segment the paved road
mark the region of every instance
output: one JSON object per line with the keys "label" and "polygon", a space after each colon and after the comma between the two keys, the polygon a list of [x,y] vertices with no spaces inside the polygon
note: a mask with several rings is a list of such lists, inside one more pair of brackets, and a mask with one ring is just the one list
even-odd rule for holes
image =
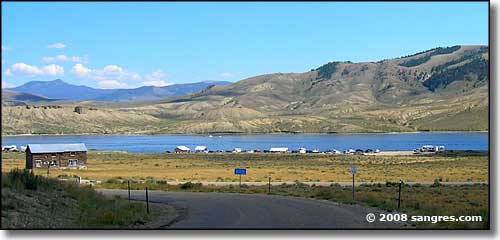
{"label": "paved road", "polygon": [[[365,219],[367,213],[381,213],[382,211],[355,205],[345,205],[332,202],[293,197],[256,194],[210,193],[171,192],[155,191],[150,191],[150,201],[157,203],[165,203],[175,207],[183,212],[183,216],[165,227],[180,229],[185,228],[224,229],[236,228],[255,229],[273,228],[284,229],[289,228],[312,229],[336,229],[377,228],[403,228],[403,225],[391,223],[368,223]],[[127,198],[127,190],[114,190],[100,189],[99,191],[107,195],[118,195]],[[145,200],[144,191],[131,191],[132,199]]]}
{"label": "paved road", "polygon": [[[337,184],[341,186],[352,186],[352,181],[348,182],[301,182],[301,184],[321,186],[329,186],[333,184]],[[235,186],[239,185],[239,182],[205,182],[207,181],[200,182],[194,181],[191,183],[200,183],[203,185],[226,186],[232,185]],[[465,185],[484,184],[488,184],[488,182],[441,182],[442,185],[453,186]],[[243,182],[241,183],[250,186],[267,186],[269,182]],[[385,185],[387,182],[355,182],[356,186],[364,185],[381,184]],[[434,182],[405,182],[405,184],[412,185],[420,184],[426,186],[434,184]],[[284,184],[296,184],[296,182],[290,182],[272,182],[271,185],[274,186],[278,186]],[[187,182],[176,182],[172,181],[167,183],[170,185],[179,185]]]}

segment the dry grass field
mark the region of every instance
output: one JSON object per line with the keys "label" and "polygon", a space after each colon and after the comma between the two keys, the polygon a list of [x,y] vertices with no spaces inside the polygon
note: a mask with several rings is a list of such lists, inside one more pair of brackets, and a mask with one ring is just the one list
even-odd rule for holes
{"label": "dry grass field", "polygon": [[[231,154],[227,153],[195,154],[138,154],[118,152],[89,151],[88,168],[84,170],[74,170],[50,169],[50,177],[80,176],[85,179],[103,180],[97,187],[126,189],[128,183],[117,180],[124,179],[131,179],[131,188],[140,190],[148,186],[151,190],[217,192],[267,193],[267,186],[217,186],[188,183],[177,185],[169,185],[176,181],[236,182],[240,179],[232,173],[234,168],[247,167],[247,175],[243,177],[243,181],[254,182],[266,182],[268,174],[272,176],[274,181],[292,182],[298,181],[294,184],[284,184],[272,187],[272,194],[306,197],[346,203],[353,203],[384,209],[390,211],[400,211],[413,215],[479,215],[483,217],[483,222],[446,222],[438,224],[417,223],[416,228],[442,228],[461,229],[465,228],[484,229],[489,227],[488,208],[488,184],[449,186],[439,184],[439,182],[488,182],[488,157],[486,153],[448,153],[440,155],[404,156],[372,156],[305,154]],[[299,182],[346,182],[352,180],[349,170],[351,165],[358,166],[357,181],[367,183],[356,188],[356,201],[352,202],[351,188],[333,184],[329,186],[309,186]],[[12,169],[24,167],[24,153],[2,153],[2,169],[3,175]],[[414,185],[404,185],[402,208],[397,210],[397,183],[401,179],[406,182],[435,182],[432,186]],[[36,174],[47,175],[47,170],[35,170]]]}
{"label": "dry grass field", "polygon": [[[352,165],[357,166],[358,170],[356,177],[358,182],[395,182],[401,179],[406,182],[433,182],[438,179],[444,182],[483,182],[488,181],[488,156],[484,154],[476,156],[457,155],[443,156],[367,156],[345,155],[302,154],[231,154],[225,153],[195,154],[137,154],[121,152],[110,152],[90,151],[88,157],[88,168],[84,170],[56,169],[51,169],[49,175],[52,177],[77,175],[85,179],[107,180],[112,179],[161,180],[182,182],[187,181],[228,182],[239,181],[239,177],[234,175],[234,168],[247,168],[247,175],[243,177],[243,181],[254,182],[267,181],[267,176],[271,175],[274,181],[325,182],[347,182],[352,180],[349,170]],[[25,168],[25,153],[2,153],[2,171],[6,172],[16,168]],[[37,174],[47,175],[47,170],[36,170]]]}

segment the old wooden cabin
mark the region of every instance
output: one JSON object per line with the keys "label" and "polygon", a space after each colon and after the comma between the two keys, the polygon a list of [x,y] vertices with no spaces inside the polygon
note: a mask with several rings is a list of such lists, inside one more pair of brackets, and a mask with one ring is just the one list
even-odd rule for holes
{"label": "old wooden cabin", "polygon": [[74,112],[78,113],[79,114],[85,114],[87,113],[87,109],[84,107],[80,106],[76,106],[74,110]]}
{"label": "old wooden cabin", "polygon": [[41,168],[85,168],[87,161],[87,149],[84,143],[78,143],[76,144],[28,144],[26,151],[26,169]]}

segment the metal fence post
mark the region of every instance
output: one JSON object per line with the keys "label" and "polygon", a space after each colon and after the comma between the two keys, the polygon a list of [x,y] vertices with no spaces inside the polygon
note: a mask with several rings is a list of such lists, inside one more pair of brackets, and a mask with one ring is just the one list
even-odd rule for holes
{"label": "metal fence post", "polygon": [[355,196],[355,175],[353,172],[352,177],[352,198],[354,202]]}

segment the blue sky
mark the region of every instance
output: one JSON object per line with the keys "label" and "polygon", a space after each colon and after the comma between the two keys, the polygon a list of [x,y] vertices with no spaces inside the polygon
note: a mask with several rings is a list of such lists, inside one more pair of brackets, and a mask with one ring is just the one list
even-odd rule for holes
{"label": "blue sky", "polygon": [[465,45],[488,45],[488,2],[401,2],[397,3],[373,2],[328,2],[254,3],[250,2],[216,3],[189,2],[185,3],[159,2],[140,3],[94,2],[74,3],[52,2],[39,3],[2,2],[2,86],[16,86],[32,80],[51,80],[59,78],[71,83],[103,88],[127,88],[145,85],[162,85],[210,80],[236,81],[256,75],[277,72],[304,72],[333,60],[359,62],[398,57],[440,46]]}

